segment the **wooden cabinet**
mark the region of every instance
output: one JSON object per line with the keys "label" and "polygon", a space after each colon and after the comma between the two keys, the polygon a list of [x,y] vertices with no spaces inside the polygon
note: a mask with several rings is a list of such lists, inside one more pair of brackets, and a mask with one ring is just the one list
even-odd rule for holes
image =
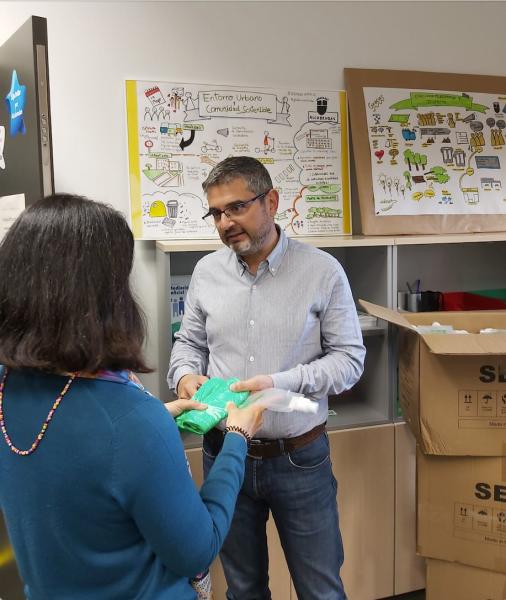
{"label": "wooden cabinet", "polygon": [[395,483],[394,518],[394,591],[396,595],[405,593],[425,587],[425,560],[416,555],[416,446],[415,439],[406,423],[400,422],[395,424]]}
{"label": "wooden cabinet", "polygon": [[[349,598],[356,600],[372,600],[393,595],[394,564],[394,424],[329,432],[329,437],[333,470],[338,483],[338,499],[341,531],[345,550],[345,562],[341,573]],[[269,570],[270,586],[273,600],[296,600],[297,596],[291,584],[288,570],[274,524],[270,518],[267,528],[270,566]],[[215,600],[225,600],[226,587],[221,566],[218,559],[211,568]],[[195,482],[200,487],[203,477],[200,447],[186,451]]]}
{"label": "wooden cabinet", "polygon": [[394,552],[394,425],[374,426],[329,432],[332,466],[338,483],[338,500],[341,529],[345,553],[345,560],[342,571],[343,582],[349,598],[355,600],[372,600],[393,595]]}

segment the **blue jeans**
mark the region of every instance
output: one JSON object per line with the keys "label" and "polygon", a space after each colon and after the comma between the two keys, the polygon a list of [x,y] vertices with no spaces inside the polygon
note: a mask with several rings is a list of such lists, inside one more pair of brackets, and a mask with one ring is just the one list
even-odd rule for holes
{"label": "blue jeans", "polygon": [[[270,509],[276,525],[289,569],[299,600],[347,600],[340,576],[340,570],[344,557],[336,503],[337,483],[332,473],[327,435],[324,433],[314,441],[288,454],[268,459],[247,458],[245,478],[236,506],[232,525],[221,551],[220,556],[228,585],[227,600],[272,600],[268,584],[268,555],[266,533],[266,525]],[[203,455],[205,477],[213,465],[216,451],[204,440]]]}

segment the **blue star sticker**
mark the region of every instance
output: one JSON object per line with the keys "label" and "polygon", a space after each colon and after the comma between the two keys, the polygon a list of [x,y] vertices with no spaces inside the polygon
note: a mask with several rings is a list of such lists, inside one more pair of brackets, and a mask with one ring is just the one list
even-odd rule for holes
{"label": "blue star sticker", "polygon": [[10,133],[11,137],[15,137],[18,133],[25,134],[26,132],[26,128],[24,123],[23,116],[26,100],[26,85],[19,85],[18,77],[15,69],[12,74],[11,88],[5,99],[10,117]]}

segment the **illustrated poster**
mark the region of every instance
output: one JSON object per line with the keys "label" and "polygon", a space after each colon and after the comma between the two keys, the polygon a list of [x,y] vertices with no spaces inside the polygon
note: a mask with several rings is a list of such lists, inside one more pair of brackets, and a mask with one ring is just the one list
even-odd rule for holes
{"label": "illustrated poster", "polygon": [[180,328],[185,309],[186,298],[191,279],[191,275],[172,275],[170,279],[171,324],[172,326],[171,334],[173,343],[175,340],[175,334]]}
{"label": "illustrated poster", "polygon": [[455,215],[506,214],[506,172],[503,167],[506,163],[506,96],[486,93],[467,93],[460,91],[435,91],[372,87],[363,87],[372,169],[372,177],[376,215],[420,215],[443,214]]}
{"label": "illustrated poster", "polygon": [[289,236],[338,235],[351,233],[349,190],[348,126],[345,91],[299,91],[259,88],[248,86],[222,86],[136,81],[126,81],[131,213],[132,228],[137,239],[202,239],[218,237],[216,229],[201,219],[208,209],[201,185],[214,165],[230,155],[246,155],[258,158],[268,169],[280,197],[276,222]]}

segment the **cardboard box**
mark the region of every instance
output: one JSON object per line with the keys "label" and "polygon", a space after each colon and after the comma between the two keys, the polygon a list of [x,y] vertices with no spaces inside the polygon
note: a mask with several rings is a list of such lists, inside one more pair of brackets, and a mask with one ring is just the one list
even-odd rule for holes
{"label": "cardboard box", "polygon": [[[360,304],[367,312],[396,326],[399,330],[399,398],[403,413],[423,452],[427,454],[465,456],[506,456],[506,333],[479,334],[480,329],[490,327],[500,329],[506,328],[506,311],[485,311],[402,313],[360,300]],[[460,330],[465,329],[470,334],[429,333],[420,335],[411,325],[430,325],[436,321]]]}
{"label": "cardboard box", "polygon": [[417,455],[417,553],[425,557],[450,561],[506,574],[506,457],[444,457],[423,455],[418,448]]}
{"label": "cardboard box", "polygon": [[494,572],[442,561],[427,559],[426,600],[506,600],[506,574]]}

